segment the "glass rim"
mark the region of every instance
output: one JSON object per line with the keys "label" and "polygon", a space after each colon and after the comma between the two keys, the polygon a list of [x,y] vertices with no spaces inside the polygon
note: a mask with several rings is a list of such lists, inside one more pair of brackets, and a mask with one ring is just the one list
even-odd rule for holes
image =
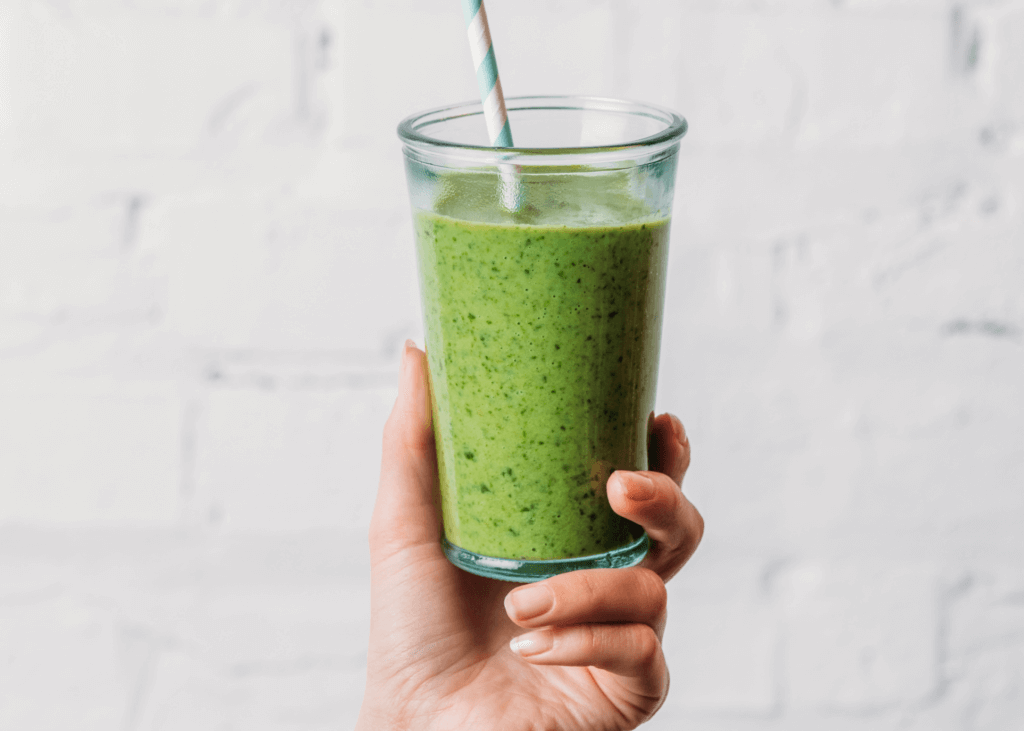
{"label": "glass rim", "polygon": [[599,111],[640,116],[665,122],[666,128],[654,134],[619,144],[570,147],[496,147],[448,141],[432,137],[421,131],[424,127],[464,117],[483,115],[483,103],[477,100],[438,107],[409,115],[398,124],[397,132],[403,143],[415,147],[439,149],[452,149],[490,154],[541,156],[555,156],[648,150],[675,143],[685,135],[689,125],[684,117],[666,108],[651,104],[608,97],[577,95],[531,95],[505,98],[508,111],[561,110]]}

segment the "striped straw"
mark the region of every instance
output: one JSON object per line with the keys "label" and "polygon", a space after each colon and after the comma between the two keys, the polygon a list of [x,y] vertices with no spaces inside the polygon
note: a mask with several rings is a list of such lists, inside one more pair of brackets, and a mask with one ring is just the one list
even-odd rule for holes
{"label": "striped straw", "polygon": [[495,147],[513,147],[512,137],[487,20],[482,0],[463,0],[463,9],[467,24],[467,31],[471,50],[477,74],[479,88],[491,145]]}

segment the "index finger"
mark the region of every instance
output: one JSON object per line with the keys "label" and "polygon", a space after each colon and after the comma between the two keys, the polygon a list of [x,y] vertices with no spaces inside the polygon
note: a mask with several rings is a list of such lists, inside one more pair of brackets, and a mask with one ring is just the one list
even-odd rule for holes
{"label": "index finger", "polygon": [[699,512],[683,494],[678,485],[667,475],[651,471],[636,472],[616,471],[608,480],[608,496],[612,509],[618,514],[642,526],[652,541],[651,549],[641,565],[654,571],[665,581],[674,576],[694,553],[703,536],[704,522]]}

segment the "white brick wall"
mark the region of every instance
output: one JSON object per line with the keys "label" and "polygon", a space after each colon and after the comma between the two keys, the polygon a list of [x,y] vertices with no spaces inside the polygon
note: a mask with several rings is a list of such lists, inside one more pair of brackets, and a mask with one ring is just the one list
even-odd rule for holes
{"label": "white brick wall", "polygon": [[[476,94],[458,2],[283,0],[6,0],[0,4],[0,728],[32,730],[331,729],[351,727],[361,693],[368,611],[365,534],[401,341],[422,335],[401,158],[393,127],[405,113]],[[1018,0],[781,0],[775,1],[492,0],[488,7],[506,94],[584,92],[644,99],[678,108],[691,122],[680,165],[659,399],[686,422],[696,450],[687,488],[706,516],[708,536],[692,564],[672,584],[667,645],[674,679],[670,699],[650,728],[749,731],[814,730],[1012,731],[1024,726],[1024,441],[1024,5]]]}

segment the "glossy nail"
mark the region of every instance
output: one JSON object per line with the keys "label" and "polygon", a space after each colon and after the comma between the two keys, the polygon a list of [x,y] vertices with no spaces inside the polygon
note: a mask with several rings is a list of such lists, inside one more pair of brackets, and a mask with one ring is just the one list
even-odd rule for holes
{"label": "glossy nail", "polygon": [[554,598],[551,591],[546,585],[539,584],[528,586],[514,590],[507,595],[505,601],[506,611],[513,620],[518,621],[530,620],[543,614],[550,610],[554,602]]}
{"label": "glossy nail", "polygon": [[547,630],[541,630],[522,635],[511,640],[510,647],[513,652],[523,657],[527,657],[540,654],[553,648],[553,634]]}
{"label": "glossy nail", "polygon": [[639,473],[632,473],[625,479],[626,489],[626,496],[631,500],[637,502],[644,502],[653,499],[656,493],[654,485],[651,479]]}

